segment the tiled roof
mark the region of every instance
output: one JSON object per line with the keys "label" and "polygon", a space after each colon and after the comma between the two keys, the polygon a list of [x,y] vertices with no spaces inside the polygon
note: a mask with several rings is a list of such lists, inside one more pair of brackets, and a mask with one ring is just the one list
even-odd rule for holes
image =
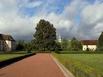
{"label": "tiled roof", "polygon": [[97,45],[97,40],[81,40],[82,44],[85,45]]}
{"label": "tiled roof", "polygon": [[0,34],[0,40],[6,40],[15,41],[11,35],[8,35]]}

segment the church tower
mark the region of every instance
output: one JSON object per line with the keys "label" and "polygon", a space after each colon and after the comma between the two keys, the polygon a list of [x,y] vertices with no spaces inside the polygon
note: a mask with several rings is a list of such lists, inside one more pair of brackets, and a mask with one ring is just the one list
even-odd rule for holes
{"label": "church tower", "polygon": [[57,34],[57,40],[60,44],[62,42],[62,38],[61,38],[60,34]]}

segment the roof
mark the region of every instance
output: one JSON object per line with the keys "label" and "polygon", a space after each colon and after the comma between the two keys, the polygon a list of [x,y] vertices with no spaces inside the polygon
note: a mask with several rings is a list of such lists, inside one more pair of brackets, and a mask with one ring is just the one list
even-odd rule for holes
{"label": "roof", "polygon": [[11,35],[8,35],[0,34],[0,40],[4,40],[15,41]]}
{"label": "roof", "polygon": [[0,40],[3,40],[2,34],[0,34]]}
{"label": "roof", "polygon": [[81,40],[82,44],[85,45],[97,45],[97,40]]}

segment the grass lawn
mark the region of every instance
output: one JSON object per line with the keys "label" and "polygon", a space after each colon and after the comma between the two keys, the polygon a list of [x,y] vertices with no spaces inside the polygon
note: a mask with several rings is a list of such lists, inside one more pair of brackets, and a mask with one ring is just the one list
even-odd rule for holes
{"label": "grass lawn", "polygon": [[[71,63],[69,62],[74,62],[74,64],[78,65],[79,67],[80,68],[84,67],[82,66],[87,66],[92,68],[96,71],[98,71],[98,72],[103,74],[102,70],[103,72],[103,54],[54,54],[55,57],[66,66],[66,64],[70,63],[69,64]],[[78,64],[78,63],[79,63],[80,64]],[[79,66],[79,65],[80,65],[81,66]],[[76,63],[77,63],[77,64],[76,64]]]}
{"label": "grass lawn", "polygon": [[0,62],[3,61],[14,58],[26,55],[24,54],[0,54]]}
{"label": "grass lawn", "polygon": [[0,53],[0,62],[3,61],[14,58],[26,55],[31,54],[36,52],[32,51],[30,52],[32,53],[28,53],[27,51],[11,51],[13,52],[4,53]]}

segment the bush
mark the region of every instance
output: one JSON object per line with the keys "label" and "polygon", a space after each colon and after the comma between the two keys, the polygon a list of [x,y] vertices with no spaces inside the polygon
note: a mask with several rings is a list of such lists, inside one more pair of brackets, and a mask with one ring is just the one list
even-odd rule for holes
{"label": "bush", "polygon": [[103,47],[99,48],[97,48],[97,51],[103,51]]}
{"label": "bush", "polygon": [[90,52],[86,51],[57,51],[56,53],[60,52],[58,53],[61,54],[103,54],[103,52],[101,51]]}

